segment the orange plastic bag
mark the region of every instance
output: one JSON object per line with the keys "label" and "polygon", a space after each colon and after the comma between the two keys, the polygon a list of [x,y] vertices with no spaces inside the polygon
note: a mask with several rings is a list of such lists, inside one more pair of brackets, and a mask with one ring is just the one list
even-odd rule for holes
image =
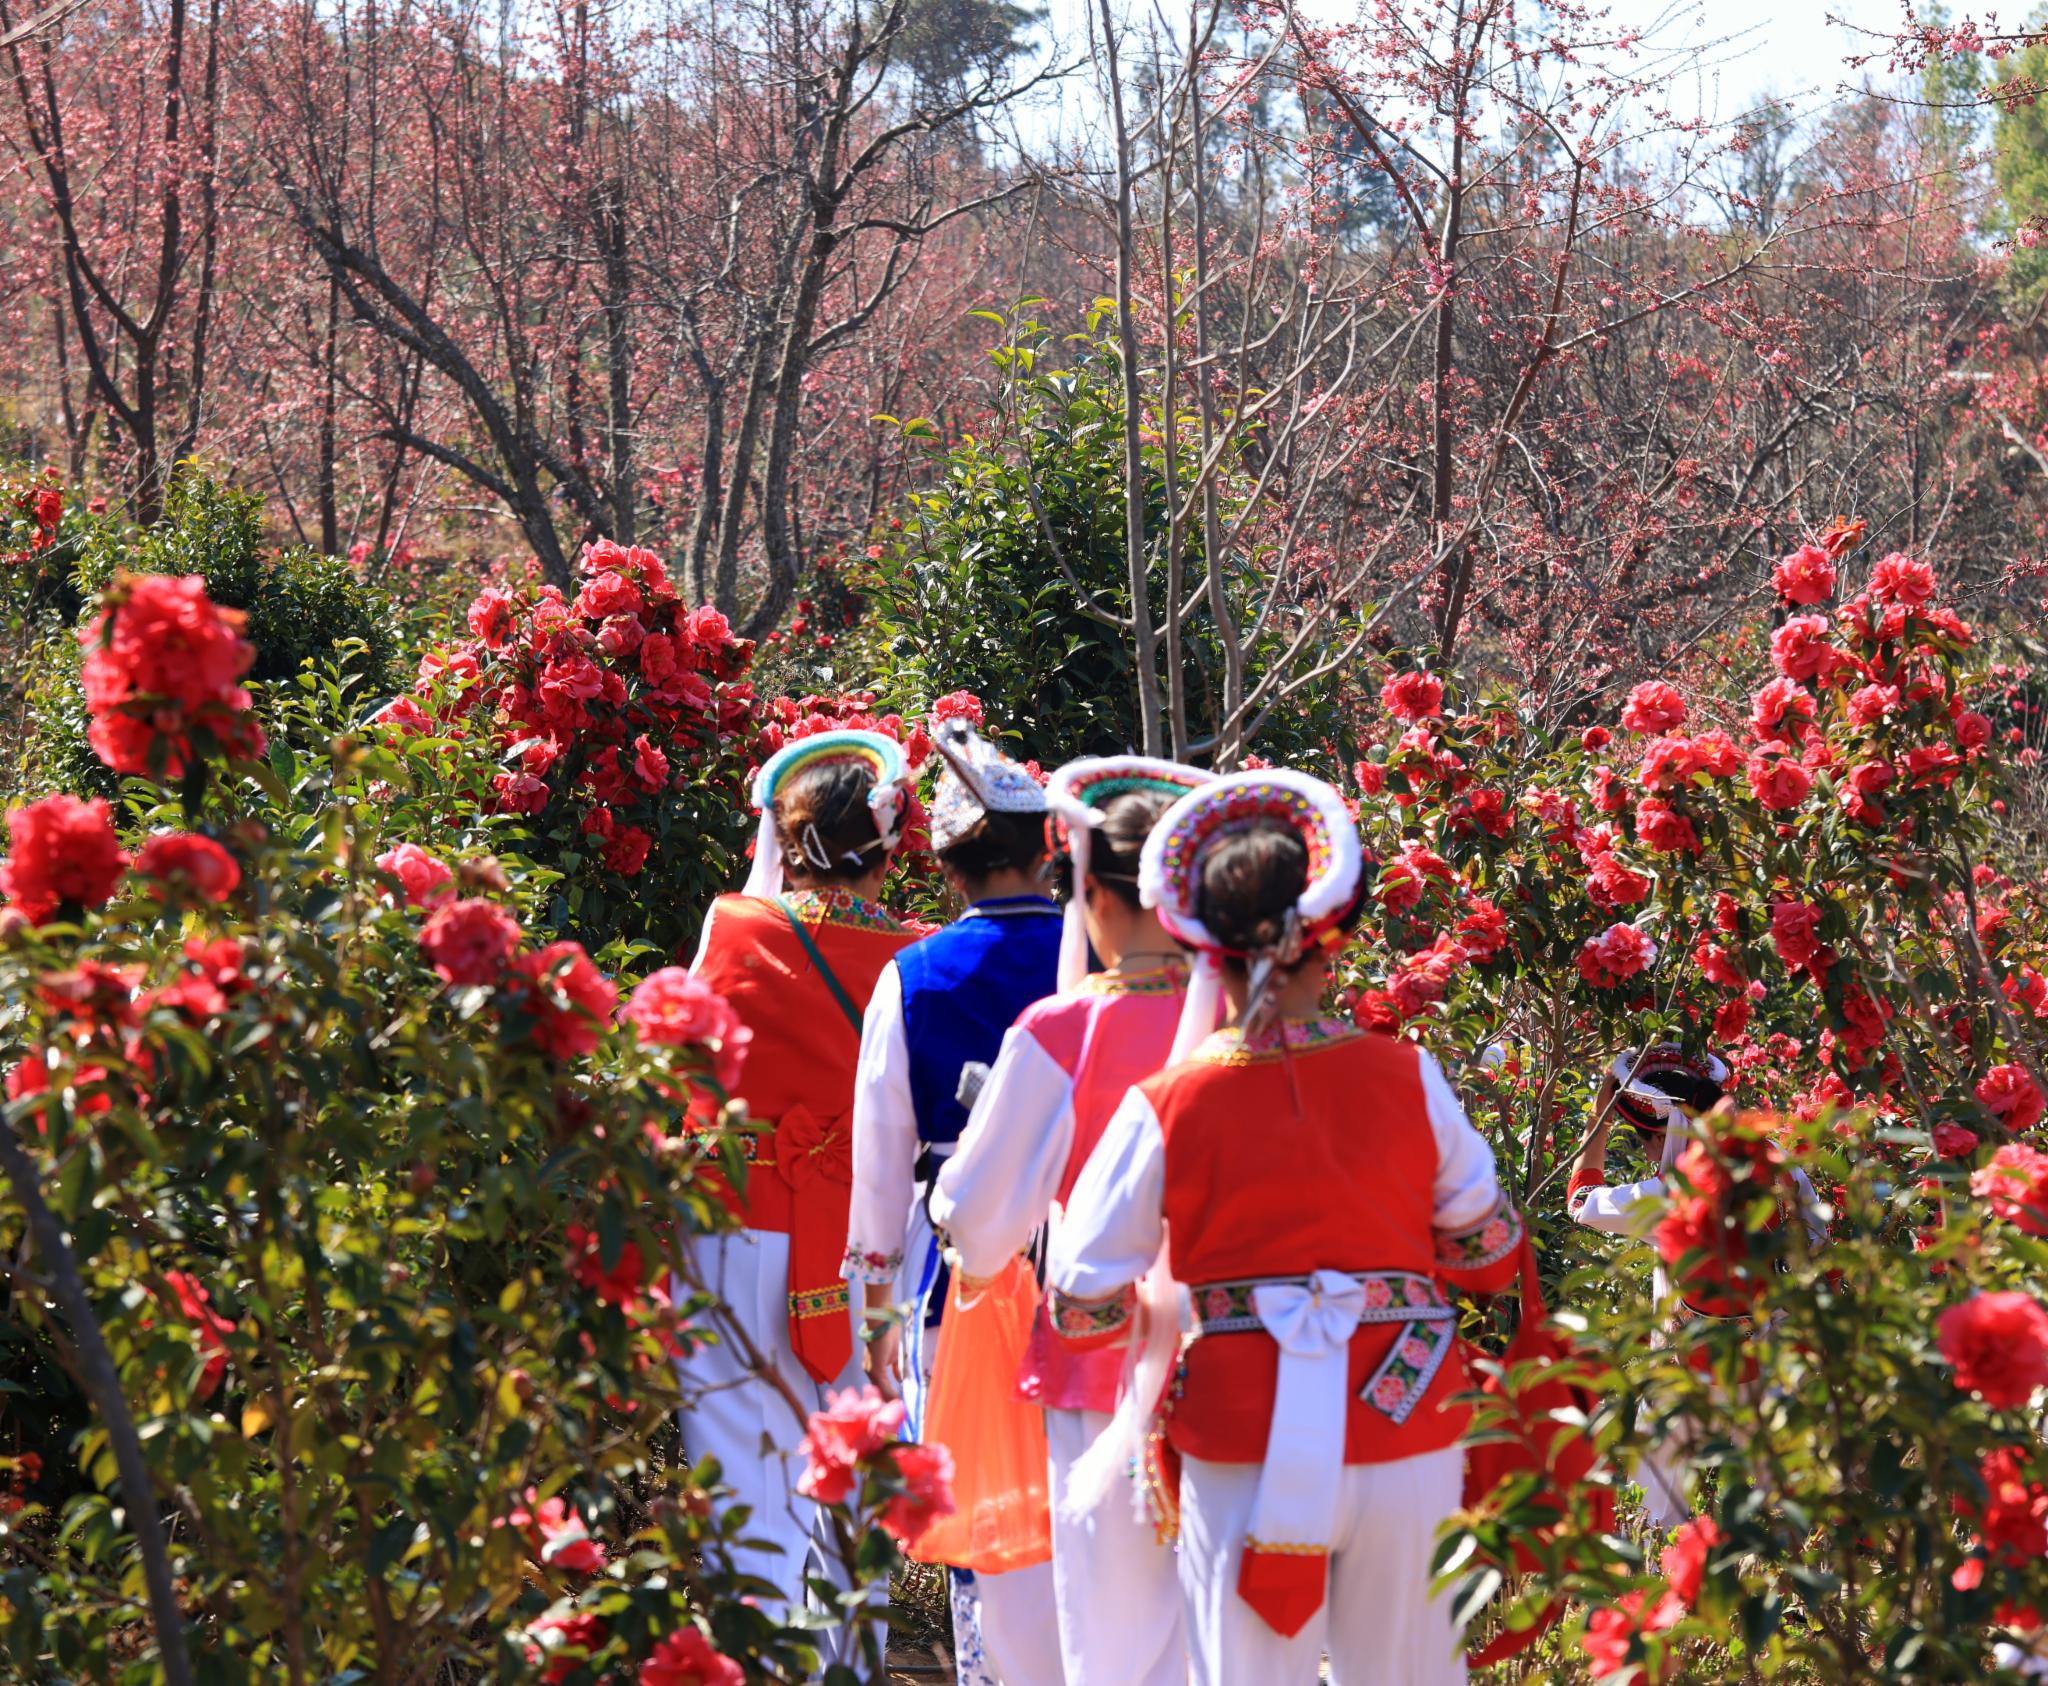
{"label": "orange plastic bag", "polygon": [[1041,1406],[1018,1398],[1015,1386],[1039,1303],[1038,1285],[1027,1262],[1019,1256],[987,1286],[963,1297],[959,1271],[953,1273],[924,1420],[924,1440],[948,1446],[953,1458],[955,1511],[929,1528],[909,1554],[920,1561],[993,1574],[1046,1562],[1051,1554],[1047,1443]]}

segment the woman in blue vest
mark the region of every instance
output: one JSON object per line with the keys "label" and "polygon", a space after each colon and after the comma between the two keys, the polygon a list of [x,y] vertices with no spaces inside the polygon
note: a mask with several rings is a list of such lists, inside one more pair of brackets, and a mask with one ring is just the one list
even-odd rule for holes
{"label": "woman in blue vest", "polygon": [[[865,1285],[868,1307],[882,1312],[902,1299],[915,1346],[908,1366],[902,1358],[902,1325],[886,1325],[872,1338],[867,1355],[868,1373],[885,1393],[909,1392],[913,1424],[921,1420],[921,1386],[929,1359],[919,1338],[944,1301],[937,1248],[923,1210],[923,1195],[965,1128],[975,1090],[1018,1014],[1056,988],[1063,918],[1046,890],[1046,797],[1037,780],[959,720],[941,722],[934,734],[942,763],[931,809],[932,844],[947,882],[968,906],[958,921],[900,951],[881,973],[865,1012],[853,1109],[853,1188],[844,1276]],[[963,1682],[989,1678],[1010,1686],[1062,1681],[1049,1565],[957,1582],[955,1620]]]}

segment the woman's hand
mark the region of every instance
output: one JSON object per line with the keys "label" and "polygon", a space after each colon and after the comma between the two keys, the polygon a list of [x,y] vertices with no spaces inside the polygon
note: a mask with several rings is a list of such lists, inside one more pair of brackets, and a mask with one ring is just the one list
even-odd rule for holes
{"label": "woman's hand", "polygon": [[869,1380],[886,1399],[901,1399],[901,1354],[902,1332],[900,1323],[891,1322],[879,1328],[865,1343],[863,1349],[863,1367]]}

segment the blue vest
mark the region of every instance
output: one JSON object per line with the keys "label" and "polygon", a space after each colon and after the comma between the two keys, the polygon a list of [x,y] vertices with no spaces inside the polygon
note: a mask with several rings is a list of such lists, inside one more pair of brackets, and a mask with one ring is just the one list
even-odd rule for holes
{"label": "blue vest", "polygon": [[994,1063],[1004,1035],[1025,1008],[1055,991],[1062,922],[1056,906],[1040,897],[1015,897],[980,902],[960,919],[897,953],[894,961],[900,980],[913,1103],[921,1142],[951,1148],[966,1126],[967,1110],[956,1097],[962,1068],[968,1062]]}

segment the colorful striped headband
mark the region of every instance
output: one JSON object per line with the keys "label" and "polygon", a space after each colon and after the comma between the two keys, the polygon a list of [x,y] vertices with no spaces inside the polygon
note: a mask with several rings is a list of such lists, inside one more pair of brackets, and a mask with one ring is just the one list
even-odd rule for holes
{"label": "colorful striped headband", "polygon": [[788,743],[768,759],[755,775],[751,797],[760,815],[753,862],[743,893],[772,898],[783,886],[783,852],[774,812],[775,798],[794,777],[815,767],[834,762],[858,762],[870,768],[875,778],[867,800],[885,851],[894,849],[900,837],[901,821],[906,810],[910,775],[902,746],[889,737],[870,731],[847,729],[817,733]]}

